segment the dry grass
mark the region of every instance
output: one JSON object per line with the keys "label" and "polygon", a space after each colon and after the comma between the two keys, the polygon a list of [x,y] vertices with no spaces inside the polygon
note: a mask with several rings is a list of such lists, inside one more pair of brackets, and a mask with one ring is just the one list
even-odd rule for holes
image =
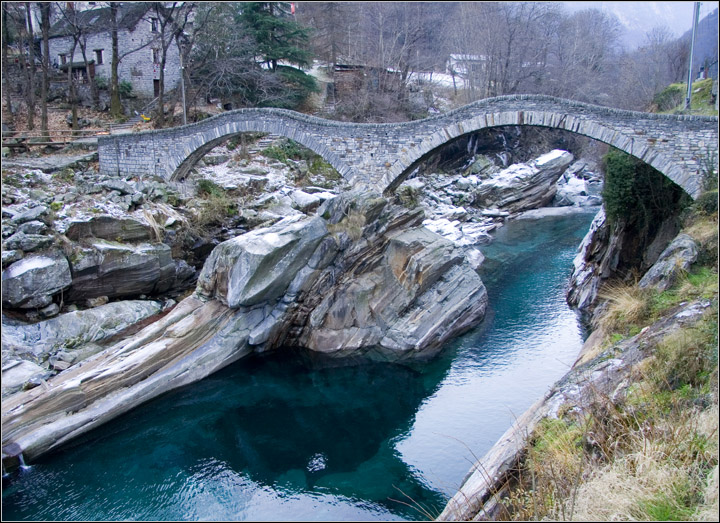
{"label": "dry grass", "polygon": [[646,319],[649,309],[648,293],[636,286],[613,281],[606,283],[598,293],[599,300],[606,302],[606,306],[602,313],[594,320],[594,327],[609,332],[614,332],[624,327],[634,325]]}
{"label": "dry grass", "polygon": [[362,236],[364,227],[366,224],[366,218],[364,214],[354,211],[350,211],[338,224],[328,224],[328,231],[333,234],[337,234],[344,231],[354,242]]}
{"label": "dry grass", "polygon": [[582,521],[664,520],[675,519],[706,521],[717,521],[717,464],[709,474],[702,470],[702,460],[713,460],[711,455],[697,457],[698,449],[694,448],[692,442],[703,441],[714,442],[714,448],[704,451],[717,457],[718,410],[716,405],[708,410],[690,412],[674,423],[659,423],[651,432],[644,428],[633,432],[630,448],[623,456],[593,472],[590,478],[577,488],[572,519]]}

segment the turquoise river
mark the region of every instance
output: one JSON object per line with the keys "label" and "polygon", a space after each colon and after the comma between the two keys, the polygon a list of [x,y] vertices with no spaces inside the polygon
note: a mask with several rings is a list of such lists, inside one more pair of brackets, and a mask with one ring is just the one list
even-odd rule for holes
{"label": "turquoise river", "polygon": [[2,520],[268,520],[291,521],[424,520],[434,518],[460,485],[476,457],[481,457],[523,411],[542,396],[574,363],[585,336],[579,317],[565,303],[565,290],[576,251],[597,209],[579,212],[535,220],[516,220],[497,230],[493,242],[481,248],[486,257],[481,274],[488,290],[490,304],[484,324],[452,342],[430,361],[408,365],[352,359],[338,361],[290,349],[266,355],[250,356],[199,382],[163,395],[3,479]]}

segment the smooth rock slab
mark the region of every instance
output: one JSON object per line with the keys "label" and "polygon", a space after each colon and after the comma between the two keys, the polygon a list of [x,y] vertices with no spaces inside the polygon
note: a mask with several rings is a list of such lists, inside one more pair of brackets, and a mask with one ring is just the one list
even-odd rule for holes
{"label": "smooth rock slab", "polygon": [[100,341],[116,334],[131,325],[160,312],[163,304],[155,301],[134,300],[109,303],[92,309],[69,312],[45,321],[24,325],[2,325],[2,340],[3,348],[13,350],[19,353],[30,353],[40,358],[62,347],[69,349],[79,348],[86,343]]}
{"label": "smooth rock slab", "polygon": [[35,363],[23,360],[3,367],[2,374],[2,397],[18,391],[30,380],[35,377],[45,376],[47,371]]}
{"label": "smooth rock slab", "polygon": [[153,239],[153,230],[149,225],[131,218],[118,218],[107,215],[103,215],[90,218],[84,221],[74,221],[69,224],[65,234],[70,240],[77,241],[96,238],[122,242],[145,242]]}
{"label": "smooth rock slab", "polygon": [[198,380],[237,360],[252,350],[247,344],[248,333],[262,319],[262,315],[249,311],[232,311],[216,300],[205,303],[189,296],[164,318],[150,325],[129,339],[118,343],[48,380],[47,387],[38,387],[9,396],[2,401],[2,460],[6,467],[17,463],[21,453],[28,464],[35,458],[165,392]]}

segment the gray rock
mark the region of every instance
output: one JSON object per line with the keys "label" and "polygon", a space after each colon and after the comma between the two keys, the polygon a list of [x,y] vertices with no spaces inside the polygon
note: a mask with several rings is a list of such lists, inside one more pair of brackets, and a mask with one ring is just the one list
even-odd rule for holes
{"label": "gray rock", "polygon": [[20,224],[36,220],[43,216],[47,215],[49,210],[46,206],[39,205],[28,210],[17,214],[12,217],[12,221],[19,225]]}
{"label": "gray rock", "polygon": [[222,243],[215,248],[207,260],[198,278],[197,294],[205,297],[218,299],[231,308],[253,305],[274,300],[280,297],[285,291],[297,272],[306,264],[323,238],[328,234],[324,221],[317,217],[287,217],[271,227],[255,230]]}
{"label": "gray rock", "polygon": [[161,304],[155,301],[131,300],[110,303],[86,310],[69,312],[38,323],[14,325],[3,324],[2,341],[4,349],[21,353],[28,353],[41,358],[60,349],[75,350],[90,342],[98,342],[113,336],[129,326],[160,312]]}
{"label": "gray rock", "polygon": [[[308,320],[293,320],[292,324],[307,324],[297,340],[299,344],[314,350],[338,356],[362,352],[388,359],[399,359],[433,354],[443,342],[476,324],[483,317],[487,302],[485,287],[477,274],[467,262],[462,251],[438,235],[419,225],[424,213],[397,206],[387,206],[383,199],[353,200],[344,210],[346,218],[337,224],[340,230],[344,223],[363,222],[354,216],[371,216],[360,237],[355,233],[345,236],[345,244],[338,238],[340,253],[322,275],[314,275],[314,281],[303,289],[303,307],[311,310]],[[328,217],[333,217],[345,198],[339,198],[327,211]]]}
{"label": "gray rock", "polygon": [[88,247],[78,251],[72,259],[73,284],[67,295],[67,300],[73,302],[106,295],[110,298],[138,296],[144,294],[162,293],[170,289],[175,280],[176,269],[171,254],[170,246],[160,243],[127,244],[98,239],[88,243]]}
{"label": "gray rock", "polygon": [[19,250],[2,250],[2,267],[4,268],[13,263],[23,258],[23,252]]}
{"label": "gray rock", "polygon": [[666,290],[674,284],[680,274],[687,272],[692,264],[696,261],[698,254],[698,248],[696,243],[688,234],[680,233],[660,255],[657,261],[653,265],[645,274],[639,283],[639,287],[644,288],[653,287],[661,292]]}
{"label": "gray rock", "polygon": [[19,230],[5,241],[5,248],[12,250],[20,250],[26,252],[32,252],[47,248],[53,244],[55,240],[51,237],[40,234],[27,234]]}
{"label": "gray rock", "polygon": [[467,169],[466,174],[475,174],[479,176],[484,177],[496,173],[499,169],[492,160],[488,157],[484,155],[476,155],[475,159],[469,168]]}
{"label": "gray rock", "polygon": [[47,370],[30,361],[24,360],[20,360],[7,365],[3,365],[2,374],[2,396],[4,397],[22,389],[27,382],[34,378],[43,377],[47,374]]}
{"label": "gray rock", "polygon": [[74,221],[70,223],[65,234],[70,240],[77,241],[93,238],[97,238],[121,242],[141,242],[153,240],[154,234],[152,228],[147,224],[131,218],[119,218],[107,215],[100,215],[81,221]]}
{"label": "gray rock", "polygon": [[135,193],[135,189],[129,184],[121,180],[115,179],[111,179],[101,182],[101,186],[111,191],[116,191],[123,195],[130,195]]}
{"label": "gray rock", "polygon": [[14,224],[10,222],[6,222],[2,224],[2,237],[3,239],[7,238],[11,236],[16,232],[17,232],[17,226]]}
{"label": "gray rock", "polygon": [[514,213],[546,206],[553,200],[557,190],[556,182],[566,168],[573,160],[573,156],[565,151],[555,150],[538,158],[530,164],[519,164],[513,165],[501,171],[482,181],[474,192],[474,204],[479,207],[499,208],[509,212]]}
{"label": "gray rock", "polygon": [[303,212],[310,212],[318,207],[322,201],[322,199],[316,196],[300,190],[293,190],[290,194],[294,207]]}
{"label": "gray rock", "polygon": [[666,220],[662,223],[651,244],[648,246],[643,254],[641,269],[645,270],[651,267],[660,257],[663,252],[671,243],[676,237],[680,230],[680,225],[677,218],[671,218]]}
{"label": "gray rock", "polygon": [[22,224],[18,227],[18,231],[27,234],[31,234],[40,235],[45,234],[48,230],[48,226],[44,223],[40,221],[34,220]]}
{"label": "gray rock", "polygon": [[51,297],[58,292],[68,289],[72,281],[70,267],[66,258],[60,254],[51,254],[49,255],[39,255],[27,257],[12,264],[2,273],[2,302],[8,306],[13,307],[28,308],[38,306],[47,306],[52,301]]}
{"label": "gray rock", "polygon": [[58,315],[60,311],[59,305],[55,303],[52,303],[47,306],[39,311],[41,318],[50,318]]}
{"label": "gray rock", "polygon": [[566,292],[566,297],[568,304],[581,310],[589,310],[594,306],[601,283],[611,274],[617,261],[616,248],[621,239],[616,237],[608,243],[610,236],[610,228],[607,224],[604,209],[601,208],[595,217],[577,252],[573,262],[574,266]]}

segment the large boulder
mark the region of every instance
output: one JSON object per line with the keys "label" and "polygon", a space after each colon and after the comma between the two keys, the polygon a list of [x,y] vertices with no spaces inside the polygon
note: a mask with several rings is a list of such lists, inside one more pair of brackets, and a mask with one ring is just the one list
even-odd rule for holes
{"label": "large boulder", "polygon": [[66,258],[60,252],[26,257],[10,265],[2,274],[2,301],[4,305],[13,308],[41,308],[50,304],[54,295],[69,288],[72,282],[70,267]]}
{"label": "large boulder", "polygon": [[466,260],[463,252],[449,241],[421,226],[424,215],[421,210],[411,210],[390,204],[384,199],[353,200],[326,210],[331,222],[337,219],[338,207],[343,218],[330,228],[335,231],[341,253],[307,291],[303,300],[304,310],[312,309],[306,319],[297,318],[292,324],[303,326],[294,342],[313,350],[339,356],[363,352],[390,359],[433,355],[445,341],[477,324],[484,315],[487,303],[487,294],[482,281]]}
{"label": "large boulder", "polygon": [[70,223],[67,228],[65,234],[70,240],[77,241],[94,238],[120,242],[145,242],[153,240],[153,230],[149,225],[132,218],[119,218],[109,215],[93,216],[85,220],[77,220]]}
{"label": "large boulder", "polygon": [[502,209],[511,213],[516,213],[545,206],[551,203],[557,191],[557,181],[565,170],[573,161],[573,155],[566,151],[554,150],[527,164],[514,164],[484,180],[474,191],[474,202],[476,206],[487,208],[495,208]]}
{"label": "large boulder", "polygon": [[283,295],[298,271],[304,267],[321,241],[328,233],[324,222],[320,217],[293,216],[284,219],[269,228],[258,229],[222,243],[215,248],[207,260],[198,278],[197,294],[206,298],[215,298],[231,308],[254,305],[263,302],[272,302]]}
{"label": "large boulder", "polygon": [[72,286],[68,294],[68,301],[76,301],[103,296],[110,298],[139,296],[144,294],[149,295],[165,292],[175,283],[176,267],[171,255],[171,247],[162,243],[125,244],[113,241],[97,239],[88,243],[87,247],[79,247],[71,258],[72,270]]}
{"label": "large boulder", "polygon": [[611,228],[606,221],[605,210],[601,208],[595,217],[577,252],[573,262],[573,269],[566,292],[566,297],[568,304],[581,310],[590,311],[596,303],[597,295],[601,285],[613,272],[618,261],[618,247],[622,242],[622,237],[611,234]]}
{"label": "large boulder", "polygon": [[653,287],[659,291],[665,291],[674,284],[680,274],[687,272],[692,264],[696,261],[698,254],[698,248],[696,243],[688,234],[680,233],[660,255],[658,259],[655,263],[645,274],[639,283],[639,287],[644,288]]}

